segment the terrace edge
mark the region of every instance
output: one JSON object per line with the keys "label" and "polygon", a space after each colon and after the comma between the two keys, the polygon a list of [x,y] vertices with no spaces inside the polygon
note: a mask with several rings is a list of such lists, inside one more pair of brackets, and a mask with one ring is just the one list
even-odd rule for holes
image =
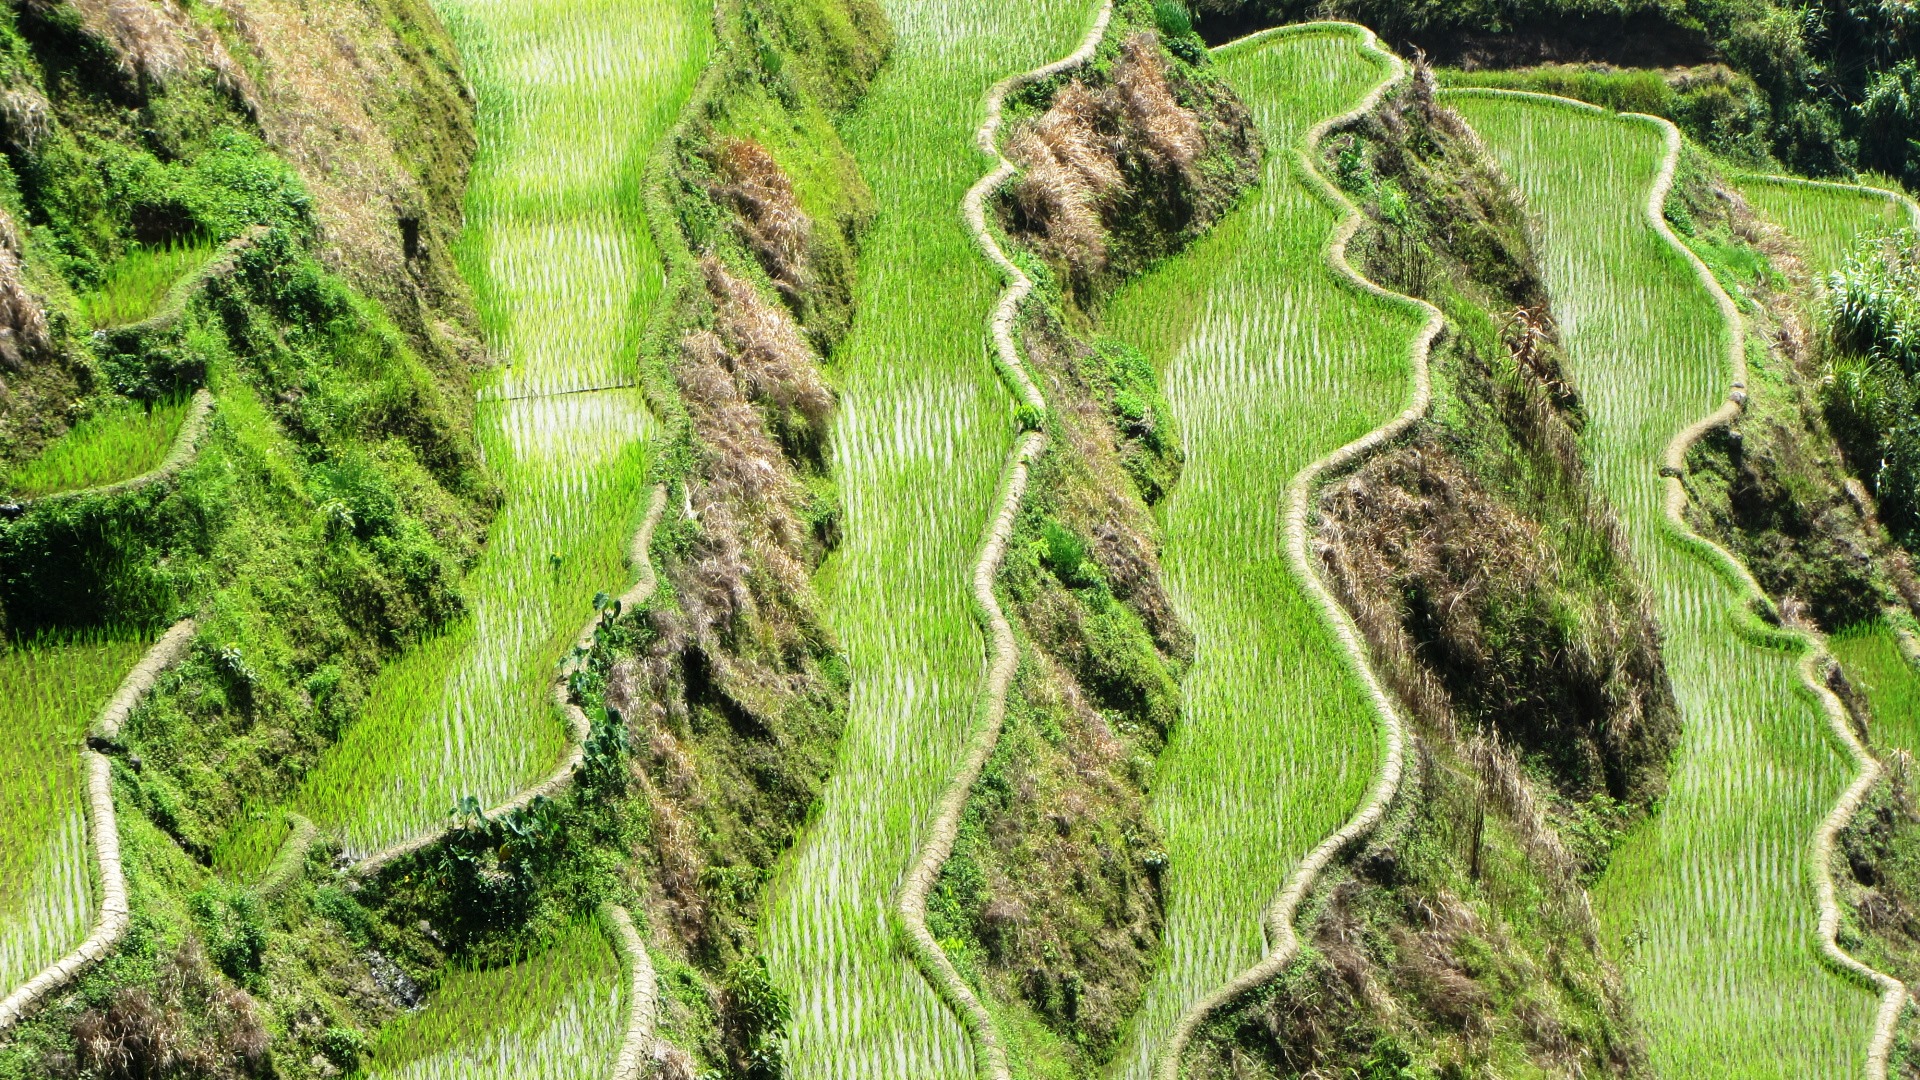
{"label": "terrace edge", "polygon": [[1267,939],[1274,944],[1260,961],[1194,1004],[1181,1016],[1162,1051],[1155,1072],[1157,1080],[1179,1080],[1181,1058],[1200,1024],[1226,1003],[1278,976],[1297,956],[1301,944],[1293,927],[1294,916],[1326,865],[1377,827],[1397,794],[1403,773],[1407,726],[1391,693],[1381,683],[1356,624],[1325,582],[1308,551],[1307,526],[1315,493],[1331,474],[1354,467],[1426,417],[1432,397],[1429,357],[1431,346],[1444,327],[1444,315],[1429,303],[1384,288],[1361,275],[1346,258],[1347,246],[1366,220],[1349,199],[1320,172],[1313,155],[1326,134],[1371,112],[1407,75],[1406,65],[1367,27],[1344,21],[1321,21],[1273,28],[1218,47],[1215,53],[1261,46],[1279,38],[1324,33],[1358,38],[1359,45],[1387,62],[1391,72],[1350,111],[1319,121],[1291,148],[1309,189],[1343,215],[1324,248],[1324,259],[1339,280],[1379,298],[1424,312],[1428,318],[1411,345],[1413,390],[1411,403],[1391,421],[1305,467],[1289,484],[1286,526],[1289,566],[1333,629],[1380,716],[1386,751],[1369,797],[1346,823],[1305,857],[1265,915]]}
{"label": "terrace edge", "polygon": [[927,925],[926,901],[956,842],[967,799],[995,747],[1004,724],[1006,701],[1019,658],[1012,630],[993,588],[1028,482],[1030,464],[1047,445],[1046,435],[1036,428],[1049,406],[1028,371],[1012,333],[1021,305],[1034,288],[1033,280],[1003,252],[986,219],[986,200],[1020,172],[1001,152],[997,140],[1005,99],[1013,90],[1084,64],[1093,57],[1112,19],[1114,0],[1102,0],[1093,24],[1075,51],[1048,65],[1001,80],[988,91],[985,118],[976,133],[976,147],[998,165],[969,189],[961,205],[966,223],[983,255],[1000,270],[1007,282],[989,323],[995,343],[994,361],[1002,376],[1018,390],[1024,406],[1036,413],[1012,452],[1001,483],[1000,509],[988,531],[972,576],[976,615],[992,638],[994,660],[985,685],[985,720],[974,734],[968,755],[949,785],[916,861],[904,880],[895,906],[915,964],[967,1027],[979,1058],[975,1068],[993,1080],[1011,1080],[1007,1057],[989,1010],[964,980]]}

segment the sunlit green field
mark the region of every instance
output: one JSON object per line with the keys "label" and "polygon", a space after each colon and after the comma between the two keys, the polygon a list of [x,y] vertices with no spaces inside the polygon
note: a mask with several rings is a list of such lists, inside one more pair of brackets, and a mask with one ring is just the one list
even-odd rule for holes
{"label": "sunlit green field", "polygon": [[123,400],[86,418],[44,448],[39,454],[0,477],[0,492],[19,498],[33,498],[113,484],[139,476],[159,466],[167,456],[191,405],[187,398],[147,404]]}
{"label": "sunlit green field", "polygon": [[85,812],[85,771],[80,757],[88,727],[146,648],[147,642],[128,636],[31,643],[0,650],[0,998],[79,944],[91,930],[95,901]]}
{"label": "sunlit green field", "polygon": [[822,574],[824,600],[854,677],[848,723],[819,816],[773,886],[764,923],[774,979],[794,1000],[789,1062],[795,1078],[964,1078],[974,1076],[965,1033],[896,942],[892,914],[895,896],[981,714],[986,641],[972,614],[969,583],[1014,435],[1014,399],[990,366],[987,323],[1000,283],[963,228],[960,206],[966,191],[992,165],[972,143],[990,85],[1005,76],[1034,68],[1071,52],[1092,22],[1092,0],[890,0],[884,5],[899,38],[892,62],[841,129],[876,196],[878,216],[862,244],[856,325],[833,359],[841,399],[832,442],[847,539]]}
{"label": "sunlit green field", "polygon": [[1340,283],[1322,255],[1339,213],[1305,187],[1291,149],[1316,122],[1351,109],[1391,72],[1348,31],[1329,30],[1221,50],[1217,62],[1254,112],[1270,148],[1263,183],[1243,207],[1181,257],[1170,260],[1119,294],[1105,313],[1106,331],[1139,345],[1156,363],[1185,441],[1187,471],[1164,507],[1164,560],[1176,602],[1197,640],[1183,722],[1161,760],[1152,804],[1168,844],[1166,950],[1117,1072],[1145,1077],[1181,1012],[1264,955],[1262,916],[1301,859],[1354,812],[1379,765],[1380,723],[1334,634],[1287,564],[1283,526],[1287,485],[1302,468],[1387,421],[1405,407],[1412,391],[1410,349],[1420,318]]}
{"label": "sunlit green field", "polygon": [[1666,633],[1665,652],[1686,727],[1660,814],[1627,838],[1592,893],[1597,913],[1650,1036],[1655,1070],[1664,1077],[1805,1078],[1859,1075],[1873,1024],[1875,998],[1821,966],[1816,953],[1811,840],[1851,772],[1815,703],[1800,690],[1792,656],[1750,645],[1734,629],[1740,592],[1664,533],[1660,466],[1666,444],[1681,428],[1716,408],[1730,388],[1726,325],[1691,269],[1646,221],[1646,199],[1665,152],[1661,135],[1647,124],[1534,102],[1457,94],[1446,97],[1478,130],[1526,195],[1539,223],[1543,268],[1569,352],[1570,371],[1591,412],[1585,439],[1597,482],[1619,511]]}
{"label": "sunlit green field", "polygon": [[297,807],[363,854],[433,827],[466,794],[493,805],[549,773],[565,755],[566,727],[549,696],[553,673],[600,591],[619,593],[633,580],[623,558],[646,504],[647,439],[654,425],[636,389],[636,358],[647,314],[658,297],[663,276],[642,209],[640,178],[657,141],[678,114],[710,48],[710,9],[694,0],[445,0],[438,7],[458,40],[477,94],[481,147],[470,191],[461,265],[479,295],[491,353],[505,367],[482,390],[478,425],[482,449],[507,499],[465,588],[471,614],[444,633],[420,643],[382,673],[359,718],[306,781]]}
{"label": "sunlit green field", "polygon": [[1875,753],[1897,750],[1920,754],[1920,674],[1902,652],[1897,638],[1883,623],[1874,622],[1845,630],[1831,636],[1828,646],[1852,682],[1868,696],[1872,714],[1868,739]]}
{"label": "sunlit green field", "polygon": [[591,923],[583,923],[565,932],[549,950],[515,965],[495,970],[450,972],[422,1011],[405,1015],[383,1032],[362,1075],[367,1080],[596,1080],[607,1075],[625,1031],[624,973],[606,936]]}

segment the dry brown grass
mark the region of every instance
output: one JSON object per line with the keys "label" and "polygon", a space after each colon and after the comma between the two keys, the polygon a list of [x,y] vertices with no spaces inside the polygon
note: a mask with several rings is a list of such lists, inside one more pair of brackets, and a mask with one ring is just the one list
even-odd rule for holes
{"label": "dry brown grass", "polygon": [[70,1024],[75,1046],[74,1058],[54,1062],[57,1071],[85,1070],[85,1075],[102,1080],[152,1080],[159,1077],[185,1076],[221,1080],[267,1075],[271,1070],[268,1031],[254,998],[214,974],[197,939],[189,937],[163,964],[153,987],[124,986],[116,990],[107,1007],[86,1009]]}
{"label": "dry brown grass", "polygon": [[1104,203],[1124,188],[1117,137],[1099,130],[1107,112],[1106,101],[1076,80],[1057,93],[1053,106],[1038,119],[1018,129],[1008,144],[1008,156],[1025,170],[1013,189],[1014,198],[1028,218],[1039,229],[1054,254],[1076,267],[1095,270],[1105,265],[1107,254],[1105,230],[1101,211]]}
{"label": "dry brown grass", "polygon": [[[46,357],[54,349],[42,303],[27,288],[23,280],[22,253],[18,231],[10,215],[0,209],[0,369],[16,374],[24,372],[28,366]],[[4,397],[6,384],[0,376],[0,398]]]}
{"label": "dry brown grass", "polygon": [[[399,0],[397,16],[420,30],[415,42],[404,39],[389,25],[381,5],[351,0],[221,0],[235,48],[250,54],[259,75],[254,111],[266,140],[298,173],[313,197],[322,261],[386,305],[406,333],[440,369],[483,359],[470,294],[452,258],[467,171],[475,146],[470,107],[465,101],[455,56],[424,0]],[[403,221],[417,222],[416,256],[409,259]]]}
{"label": "dry brown grass", "polygon": [[1149,162],[1163,171],[1188,171],[1204,149],[1203,131],[1197,113],[1178,104],[1168,79],[1167,66],[1153,34],[1137,33],[1123,42],[1121,59],[1114,66],[1114,87],[1129,125],[1140,134],[1139,142]]}
{"label": "dry brown grass", "polygon": [[216,84],[257,115],[258,96],[251,78],[232,56],[223,41],[210,28],[196,20],[178,0],[70,0],[86,27],[115,51],[123,73],[153,88],[204,72],[210,74]]}
{"label": "dry brown grass", "polygon": [[1008,142],[1007,156],[1024,170],[1011,189],[1012,198],[1048,256],[1062,260],[1083,276],[1097,273],[1108,265],[1108,216],[1133,186],[1128,178],[1157,177],[1156,188],[1170,181],[1184,190],[1196,187],[1195,164],[1207,148],[1206,131],[1198,112],[1179,104],[1157,36],[1141,31],[1124,40],[1109,81],[1093,87],[1076,78],[1059,89],[1046,113],[1016,128]]}
{"label": "dry brown grass", "polygon": [[800,206],[790,179],[762,146],[748,139],[728,138],[713,151],[713,167],[718,183],[711,192],[718,202],[734,211],[736,230],[786,300],[798,310],[803,293],[812,283],[809,255],[812,224]]}

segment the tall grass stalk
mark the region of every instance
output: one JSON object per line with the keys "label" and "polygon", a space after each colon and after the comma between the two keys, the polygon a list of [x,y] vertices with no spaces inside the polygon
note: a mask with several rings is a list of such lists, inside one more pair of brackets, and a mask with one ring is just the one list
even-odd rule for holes
{"label": "tall grass stalk", "polygon": [[102,638],[29,642],[0,651],[0,998],[76,946],[90,932],[95,904],[84,814],[86,776],[80,757],[89,725],[142,654],[146,644],[128,635]]}
{"label": "tall grass stalk", "polygon": [[1543,269],[1567,343],[1570,372],[1588,404],[1591,420],[1585,439],[1597,482],[1621,513],[1637,564],[1656,599],[1669,667],[1686,729],[1661,811],[1623,842],[1592,896],[1607,942],[1624,966],[1660,1075],[1776,1078],[1859,1075],[1874,1025],[1875,998],[1822,966],[1817,951],[1812,840],[1851,774],[1817,705],[1801,692],[1794,657],[1753,644],[1739,634],[1740,591],[1672,537],[1663,524],[1661,463],[1668,439],[1718,406],[1728,390],[1727,325],[1690,266],[1646,222],[1646,200],[1665,153],[1662,135],[1647,123],[1541,101],[1458,94],[1446,98],[1476,127],[1525,194],[1540,223]]}
{"label": "tall grass stalk", "polygon": [[459,42],[477,95],[480,143],[459,257],[479,297],[491,353],[505,366],[482,388],[478,428],[487,460],[507,499],[466,587],[471,613],[457,625],[415,646],[382,674],[356,722],[308,778],[297,802],[316,823],[345,835],[350,851],[364,854],[435,826],[462,795],[495,804],[549,772],[565,753],[566,728],[548,696],[553,673],[599,592],[620,593],[631,579],[622,558],[644,511],[651,420],[636,389],[597,389],[634,385],[640,337],[663,280],[640,198],[640,180],[653,146],[681,109],[710,47],[711,9],[697,0],[442,0],[436,5]]}
{"label": "tall grass stalk", "polygon": [[1223,50],[1216,60],[1253,111],[1270,147],[1263,184],[1247,203],[1184,255],[1163,264],[1117,296],[1104,313],[1108,331],[1138,344],[1158,365],[1187,447],[1187,471],[1163,508],[1168,582],[1197,642],[1182,723],[1160,761],[1153,806],[1168,845],[1166,951],[1115,1072],[1147,1078],[1179,1014],[1265,954],[1262,916],[1305,855],[1352,816],[1379,766],[1379,719],[1335,634],[1287,564],[1283,519],[1289,483],[1303,467],[1381,425],[1405,407],[1412,376],[1408,352],[1421,318],[1343,283],[1325,261],[1325,246],[1341,215],[1308,188],[1290,151],[1317,122],[1350,109],[1392,72],[1350,32],[1329,29]]}
{"label": "tall grass stalk", "polygon": [[862,246],[856,324],[835,357],[842,394],[832,440],[847,539],[820,576],[823,598],[854,675],[847,727],[818,817],[772,888],[765,918],[765,939],[775,980],[793,999],[794,1019],[787,1054],[796,1078],[969,1078],[975,1074],[966,1034],[899,944],[892,915],[895,897],[981,718],[986,648],[970,602],[970,579],[1015,434],[1015,398],[993,369],[987,323],[1002,283],[967,234],[960,208],[966,192],[993,164],[972,142],[992,84],[1070,53],[1089,26],[1097,5],[1089,0],[890,0],[884,5],[898,35],[894,57],[841,130],[873,190],[878,214]]}

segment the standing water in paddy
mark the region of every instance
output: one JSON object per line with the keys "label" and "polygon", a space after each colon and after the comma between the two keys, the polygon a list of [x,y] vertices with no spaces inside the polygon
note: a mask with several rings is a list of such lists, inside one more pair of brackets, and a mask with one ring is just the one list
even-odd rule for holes
{"label": "standing water in paddy", "polygon": [[566,726],[549,698],[552,675],[600,592],[619,593],[633,580],[623,558],[644,511],[648,437],[654,426],[635,386],[640,339],[663,277],[641,204],[641,180],[655,145],[678,114],[709,51],[710,12],[691,0],[447,0],[437,6],[462,48],[477,97],[480,147],[468,196],[461,265],[477,293],[492,359],[501,367],[483,382],[476,421],[486,460],[505,498],[483,554],[466,581],[469,614],[457,626],[416,645],[382,674],[355,724],[308,779],[297,803],[320,824],[344,835],[350,851],[361,855],[435,827],[462,796],[493,805],[549,773],[566,753]]}

